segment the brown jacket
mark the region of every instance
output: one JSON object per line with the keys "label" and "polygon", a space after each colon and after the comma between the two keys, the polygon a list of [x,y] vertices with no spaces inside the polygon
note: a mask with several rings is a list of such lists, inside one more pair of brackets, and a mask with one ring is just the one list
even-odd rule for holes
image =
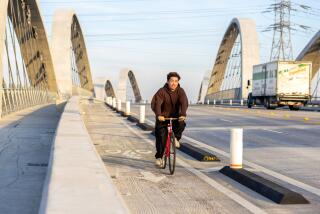
{"label": "brown jacket", "polygon": [[186,112],[188,107],[188,100],[184,90],[179,85],[175,91],[172,91],[169,89],[167,84],[165,84],[164,87],[160,88],[157,92],[152,98],[151,107],[153,111],[156,115],[156,117],[160,116],[169,117],[173,117],[186,116]]}

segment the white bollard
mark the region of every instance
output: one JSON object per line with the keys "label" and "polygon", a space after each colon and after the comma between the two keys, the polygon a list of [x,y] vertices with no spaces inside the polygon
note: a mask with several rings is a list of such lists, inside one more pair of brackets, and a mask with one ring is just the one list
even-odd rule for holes
{"label": "white bollard", "polygon": [[127,101],[126,104],[126,111],[125,113],[128,117],[131,113],[130,106],[131,102],[129,101]]}
{"label": "white bollard", "polygon": [[140,112],[139,123],[144,123],[145,121],[145,105],[140,105]]}
{"label": "white bollard", "polygon": [[207,103],[207,105],[210,105],[210,100],[208,98]]}
{"label": "white bollard", "polygon": [[223,104],[223,100],[222,99],[220,103]]}
{"label": "white bollard", "polygon": [[121,99],[118,99],[117,106],[117,110],[120,111],[121,111],[122,107]]}
{"label": "white bollard", "polygon": [[242,168],[243,150],[243,129],[239,128],[236,128],[231,130],[230,147],[230,168],[236,169],[240,169]]}
{"label": "white bollard", "polygon": [[116,98],[113,98],[112,103],[112,107],[115,108],[117,107]]}
{"label": "white bollard", "polygon": [[233,105],[233,101],[231,99],[230,101],[230,105],[232,106]]}
{"label": "white bollard", "polygon": [[214,98],[213,103],[213,105],[216,105],[216,100]]}
{"label": "white bollard", "polygon": [[244,104],[244,100],[242,98],[241,100],[241,106],[245,105]]}

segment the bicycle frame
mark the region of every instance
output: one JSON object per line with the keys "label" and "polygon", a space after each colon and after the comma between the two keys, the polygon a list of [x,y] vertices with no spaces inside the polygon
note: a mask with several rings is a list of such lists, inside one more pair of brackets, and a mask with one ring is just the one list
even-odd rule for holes
{"label": "bicycle frame", "polygon": [[166,143],[166,151],[165,156],[168,157],[170,156],[170,143],[172,131],[172,119],[170,119],[170,121],[167,127],[168,131],[168,133]]}

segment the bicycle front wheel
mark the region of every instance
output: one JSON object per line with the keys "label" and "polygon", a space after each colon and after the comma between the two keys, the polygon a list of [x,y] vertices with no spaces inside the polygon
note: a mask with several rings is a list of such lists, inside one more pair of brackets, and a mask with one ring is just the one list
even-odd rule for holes
{"label": "bicycle front wheel", "polygon": [[166,150],[165,148],[164,153],[162,159],[162,164],[161,168],[164,169],[166,168],[167,161]]}
{"label": "bicycle front wheel", "polygon": [[169,166],[169,170],[171,175],[174,174],[175,169],[176,155],[176,154],[175,137],[173,132],[172,131],[170,138],[170,154],[168,158]]}

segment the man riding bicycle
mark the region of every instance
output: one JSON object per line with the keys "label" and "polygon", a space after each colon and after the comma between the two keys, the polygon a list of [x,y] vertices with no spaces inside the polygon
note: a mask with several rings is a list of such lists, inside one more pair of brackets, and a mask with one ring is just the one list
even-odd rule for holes
{"label": "man riding bicycle", "polygon": [[185,121],[186,117],[186,113],[188,106],[188,100],[184,90],[180,86],[179,82],[181,78],[177,72],[170,72],[167,76],[167,82],[163,87],[158,90],[156,94],[152,97],[151,107],[156,116],[155,134],[156,138],[156,152],[155,156],[156,160],[155,164],[158,166],[162,166],[162,159],[164,152],[166,142],[168,121],[164,120],[167,118],[178,118],[178,120],[173,121],[173,131],[176,138],[174,143],[178,149],[180,146],[179,140],[180,140],[186,125]]}

